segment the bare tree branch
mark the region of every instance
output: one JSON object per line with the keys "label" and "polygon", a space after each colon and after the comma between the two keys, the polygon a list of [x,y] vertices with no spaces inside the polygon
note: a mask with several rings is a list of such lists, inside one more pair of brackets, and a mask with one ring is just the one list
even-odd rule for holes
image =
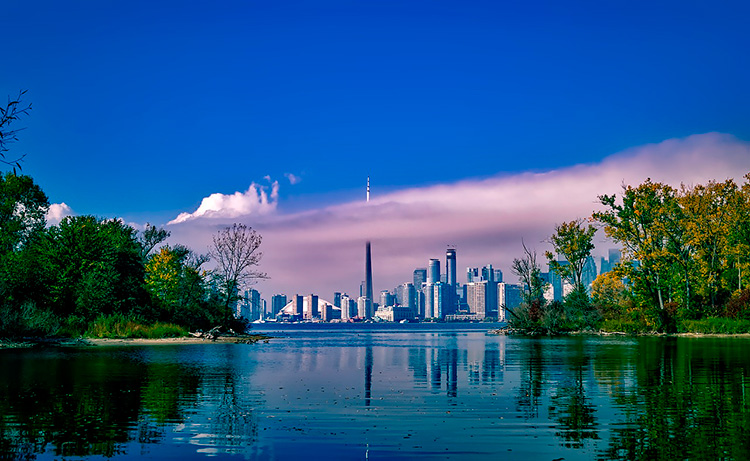
{"label": "bare tree branch", "polygon": [[223,229],[213,236],[213,245],[209,254],[216,263],[216,273],[225,292],[226,301],[224,306],[229,307],[232,302],[240,298],[239,293],[242,287],[257,280],[268,278],[268,274],[252,269],[259,264],[263,254],[258,250],[263,239],[257,231],[242,224],[235,223],[230,227]]}
{"label": "bare tree branch", "polygon": [[17,134],[22,128],[12,130],[7,128],[12,122],[18,120],[22,115],[27,115],[31,109],[31,104],[25,105],[22,102],[22,98],[27,91],[23,89],[15,99],[8,98],[8,101],[5,107],[0,107],[0,162],[12,167],[14,175],[21,167],[20,163],[25,156],[24,154],[14,159],[9,160],[6,155],[9,150],[8,146],[14,142],[18,141]]}

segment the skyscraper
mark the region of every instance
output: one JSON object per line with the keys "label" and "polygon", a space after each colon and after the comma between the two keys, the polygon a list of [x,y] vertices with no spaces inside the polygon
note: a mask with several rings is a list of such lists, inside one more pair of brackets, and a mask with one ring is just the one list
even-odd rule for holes
{"label": "skyscraper", "polygon": [[427,276],[427,269],[423,268],[416,268],[413,273],[413,283],[416,290],[421,290],[422,284],[426,282]]}
{"label": "skyscraper", "polygon": [[443,316],[455,313],[458,307],[457,284],[457,280],[456,267],[457,263],[456,256],[456,251],[453,247],[446,250],[446,278],[447,286],[445,304],[440,312],[443,312]]}
{"label": "skyscraper", "polygon": [[479,268],[474,267],[476,268],[467,267],[467,283],[471,283],[477,281],[479,281]]}
{"label": "skyscraper", "polygon": [[271,303],[272,313],[275,317],[287,303],[287,299],[286,295],[282,294],[277,294],[272,296]]}
{"label": "skyscraper", "polygon": [[440,261],[437,259],[430,259],[428,267],[427,278],[427,283],[432,284],[440,282]]}
{"label": "skyscraper", "polygon": [[456,250],[453,248],[448,248],[446,251],[446,264],[447,282],[451,287],[455,288],[457,282],[456,277]]}

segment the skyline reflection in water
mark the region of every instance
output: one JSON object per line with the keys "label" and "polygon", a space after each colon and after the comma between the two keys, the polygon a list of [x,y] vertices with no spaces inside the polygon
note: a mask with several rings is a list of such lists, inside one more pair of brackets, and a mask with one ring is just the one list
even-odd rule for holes
{"label": "skyline reflection in water", "polygon": [[114,459],[231,457],[258,459],[288,459],[302,456],[341,459],[372,458],[472,459],[501,456],[505,459],[665,459],[689,457],[747,459],[750,455],[748,403],[745,399],[750,361],[742,351],[750,344],[746,338],[528,338],[487,335],[483,330],[457,330],[433,328],[277,330],[269,344],[209,344],[201,345],[102,347],[74,349],[0,351],[0,394],[0,452],[3,459],[49,459],[103,456]]}

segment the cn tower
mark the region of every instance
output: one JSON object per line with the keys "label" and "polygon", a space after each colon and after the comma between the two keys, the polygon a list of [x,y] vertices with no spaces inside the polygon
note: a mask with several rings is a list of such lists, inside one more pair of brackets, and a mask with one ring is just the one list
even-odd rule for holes
{"label": "cn tower", "polygon": [[[366,283],[365,302],[366,307],[365,310],[365,318],[370,318],[374,317],[373,300],[372,266],[371,249],[371,243],[368,239],[366,243],[365,268],[365,285]],[[370,197],[370,179],[368,175],[367,182],[367,192],[366,197],[367,203],[369,203]]]}

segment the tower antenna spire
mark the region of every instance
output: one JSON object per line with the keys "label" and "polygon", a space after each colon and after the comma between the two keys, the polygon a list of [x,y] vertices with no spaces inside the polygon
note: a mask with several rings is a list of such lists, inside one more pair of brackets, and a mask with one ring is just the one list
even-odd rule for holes
{"label": "tower antenna spire", "polygon": [[367,192],[366,197],[368,203],[370,200],[370,178],[368,175],[367,180]]}

